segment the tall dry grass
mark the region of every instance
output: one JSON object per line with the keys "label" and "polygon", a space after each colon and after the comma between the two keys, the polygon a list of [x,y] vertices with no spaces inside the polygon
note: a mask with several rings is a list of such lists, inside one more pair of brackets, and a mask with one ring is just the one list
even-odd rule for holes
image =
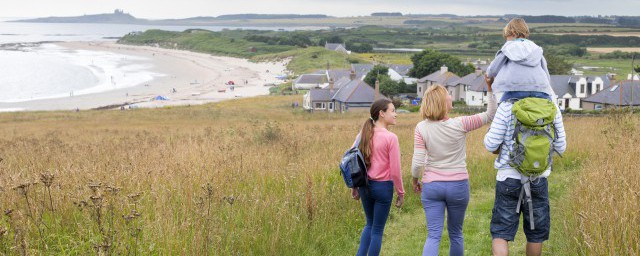
{"label": "tall dry grass", "polygon": [[575,180],[573,189],[566,212],[573,217],[567,219],[567,233],[572,239],[577,253],[581,255],[640,255],[640,178],[640,173],[638,168],[640,152],[640,118],[626,111],[615,112],[596,126],[595,133],[586,135],[600,142],[588,148],[591,153],[583,168]]}
{"label": "tall dry grass", "polygon": [[[289,108],[292,101],[301,101],[299,96],[279,96],[237,100],[202,106],[124,111],[0,113],[0,254],[15,255],[35,254],[162,255],[345,255],[355,251],[364,221],[360,204],[350,198],[338,172],[337,162],[344,151],[350,145],[368,114],[362,111],[345,114],[309,113]],[[581,183],[576,183],[576,196],[566,201],[591,200],[575,210],[585,215],[588,208],[596,208],[594,201],[605,200],[599,195],[585,196],[615,189],[626,201],[634,198],[611,184],[596,190],[590,188],[603,179],[606,154],[621,149],[638,151],[630,146],[608,146],[600,133],[605,122],[603,118],[566,120],[570,151],[558,165],[576,165],[576,159],[584,159],[589,152],[602,152],[585,168]],[[490,189],[496,180],[491,170],[493,157],[481,145],[482,129],[469,135],[468,151],[472,190]],[[413,151],[413,130],[419,119],[418,114],[401,114],[398,125],[391,129],[400,139],[405,186],[409,190],[410,164]],[[580,222],[585,228],[575,232],[575,247],[592,242],[591,237],[621,221],[614,218],[590,217],[584,220],[607,220],[602,229],[586,222]],[[403,209],[391,211],[390,223],[403,213],[421,211],[418,197],[410,196]],[[627,201],[627,206],[619,205],[617,214],[626,223],[633,222],[632,202]],[[619,187],[637,188],[638,177],[629,173],[623,176],[637,178],[624,181],[611,174]],[[614,243],[639,240],[630,240],[634,231],[629,224]],[[477,236],[485,236],[489,226],[477,226]],[[573,236],[571,229],[556,232],[554,236]],[[580,173],[553,174],[568,179]],[[570,227],[572,215],[568,214],[566,227]],[[594,169],[594,177],[585,175]],[[577,251],[572,246],[565,251]],[[474,236],[465,235],[470,242]]]}
{"label": "tall dry grass", "polygon": [[[0,208],[3,212],[0,224],[0,254],[96,254],[273,255],[315,255],[340,254],[357,246],[357,230],[363,222],[359,204],[351,200],[338,172],[337,163],[344,150],[350,146],[367,114],[363,112],[344,114],[310,114],[290,109],[290,103],[300,97],[266,97],[220,103],[206,106],[126,111],[31,113],[0,114]],[[416,121],[404,122],[393,130],[402,135],[403,159],[407,164],[410,158],[411,132]]]}

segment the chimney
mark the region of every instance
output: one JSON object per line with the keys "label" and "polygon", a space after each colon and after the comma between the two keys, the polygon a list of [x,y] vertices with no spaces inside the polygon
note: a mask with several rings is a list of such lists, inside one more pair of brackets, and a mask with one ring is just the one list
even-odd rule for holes
{"label": "chimney", "polygon": [[612,73],[609,73],[608,76],[610,81],[610,85],[614,85],[616,81],[616,74]]}
{"label": "chimney", "polygon": [[354,69],[351,69],[350,76],[350,80],[355,80],[356,76],[356,73]]}
{"label": "chimney", "polygon": [[481,76],[482,74],[482,69],[479,67],[477,67],[475,71],[476,76]]}
{"label": "chimney", "polygon": [[448,70],[448,69],[446,65],[443,65],[441,68],[440,73],[443,74],[447,72]]}
{"label": "chimney", "polygon": [[330,78],[329,83],[329,89],[330,93],[334,93],[334,79],[332,78]]}
{"label": "chimney", "polygon": [[374,100],[378,100],[380,97],[379,82],[379,81],[380,80],[376,79],[375,84],[375,95]]}

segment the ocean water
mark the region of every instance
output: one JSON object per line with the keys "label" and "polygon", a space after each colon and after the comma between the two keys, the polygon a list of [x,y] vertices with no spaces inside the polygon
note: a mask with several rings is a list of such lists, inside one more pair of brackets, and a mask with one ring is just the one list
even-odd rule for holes
{"label": "ocean water", "polygon": [[[23,23],[5,22],[9,18],[0,18],[0,101],[5,103],[20,102],[42,99],[70,97],[76,95],[90,94],[145,84],[156,77],[166,75],[155,72],[151,60],[144,58],[97,51],[75,50],[58,46],[50,42],[83,41],[114,41],[119,37],[131,32],[155,29],[182,31],[192,28],[201,28],[219,32],[227,27],[202,26],[198,27],[176,26],[153,26],[118,24],[75,24],[47,23]],[[252,29],[275,30],[282,28],[268,27],[254,27],[236,28],[232,27],[228,29]],[[306,29],[320,29],[318,28],[302,28],[290,27],[285,30]],[[8,107],[0,111],[14,111],[20,109]]]}
{"label": "ocean water", "polygon": [[144,58],[124,55],[107,52],[69,49],[52,44],[39,44],[34,46],[22,47],[17,50],[0,51],[0,93],[0,102],[17,102],[42,99],[68,97],[125,88],[142,84],[151,80],[155,77],[164,75],[153,71],[153,65]]}

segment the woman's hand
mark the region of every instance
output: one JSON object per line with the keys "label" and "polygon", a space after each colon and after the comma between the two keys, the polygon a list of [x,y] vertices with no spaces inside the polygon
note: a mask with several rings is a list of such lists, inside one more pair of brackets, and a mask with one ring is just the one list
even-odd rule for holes
{"label": "woman's hand", "polygon": [[404,195],[398,195],[397,197],[395,206],[398,208],[401,208],[404,202]]}
{"label": "woman's hand", "polygon": [[422,191],[421,185],[418,179],[419,178],[412,178],[412,186],[415,193],[421,193]]}
{"label": "woman's hand", "polygon": [[485,74],[485,81],[487,85],[487,90],[488,92],[492,92],[492,85],[494,81],[494,79],[492,76],[491,78],[489,77]]}
{"label": "woman's hand", "polygon": [[352,188],[351,195],[354,200],[358,200],[360,199],[360,195],[359,194],[358,189],[354,188]]}

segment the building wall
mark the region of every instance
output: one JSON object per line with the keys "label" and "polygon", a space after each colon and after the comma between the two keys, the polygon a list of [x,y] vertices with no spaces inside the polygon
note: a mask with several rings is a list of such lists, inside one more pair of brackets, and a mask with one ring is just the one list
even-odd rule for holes
{"label": "building wall", "polygon": [[389,69],[388,72],[389,77],[393,80],[397,82],[399,82],[403,80],[404,79],[403,76],[398,73],[394,70],[393,69]]}
{"label": "building wall", "polygon": [[315,83],[313,84],[297,83],[293,85],[294,87],[294,89],[310,89],[318,87],[322,88],[328,86],[328,83],[317,84]]}
{"label": "building wall", "polygon": [[468,106],[482,106],[487,103],[486,96],[484,96],[484,92],[468,91],[467,90],[465,97],[465,101]]}
{"label": "building wall", "polygon": [[459,96],[458,100],[466,100],[466,93],[468,90],[468,86],[466,85],[458,85]]}
{"label": "building wall", "polygon": [[310,92],[307,92],[307,93],[303,95],[303,108],[308,110],[312,109],[311,101],[310,96]]}
{"label": "building wall", "polygon": [[[583,77],[581,77],[576,83],[576,97],[579,98],[583,98],[587,97],[587,82],[585,78]],[[576,109],[574,108],[572,107],[572,109]]]}
{"label": "building wall", "polygon": [[582,108],[580,106],[581,99],[577,98],[571,98],[569,102],[569,108],[573,109],[574,110],[581,110]]}

